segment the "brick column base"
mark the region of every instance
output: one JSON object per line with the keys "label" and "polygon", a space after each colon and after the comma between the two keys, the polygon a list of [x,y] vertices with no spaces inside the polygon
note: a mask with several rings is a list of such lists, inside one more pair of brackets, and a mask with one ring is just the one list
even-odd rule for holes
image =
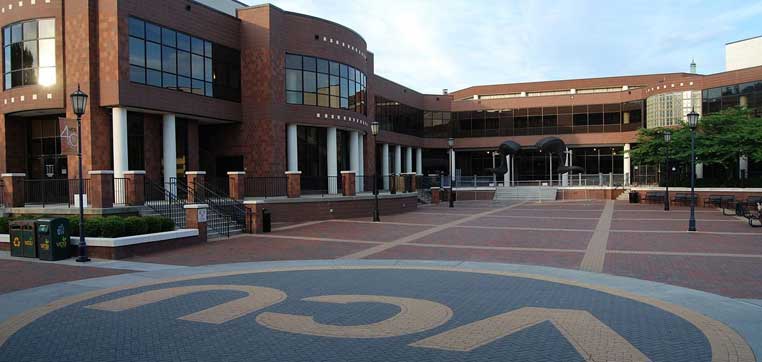
{"label": "brick column base", "polygon": [[90,183],[89,192],[87,190],[89,202],[92,208],[112,208],[114,203],[114,172],[110,170],[96,170],[94,171],[89,171]]}
{"label": "brick column base", "polygon": [[26,176],[24,173],[5,173],[0,176],[3,181],[3,198],[5,207],[24,207],[24,180]]}
{"label": "brick column base", "polygon": [[245,204],[246,212],[247,210],[246,223],[247,223],[246,228],[248,233],[263,233],[263,222],[261,213],[258,214],[256,204]]}
{"label": "brick column base", "polygon": [[301,171],[287,171],[285,173],[287,177],[287,194],[288,198],[296,198],[300,197],[301,193]]}
{"label": "brick column base", "polygon": [[417,176],[415,173],[411,173],[410,175],[411,181],[410,183],[411,187],[411,192],[416,192],[417,190],[417,185],[416,180]]}
{"label": "brick column base", "polygon": [[193,229],[198,229],[199,233],[199,239],[203,242],[207,242],[207,212],[208,204],[188,204],[184,206],[186,213],[186,228]]}
{"label": "brick column base", "polygon": [[342,183],[342,192],[343,196],[355,196],[356,192],[355,177],[355,171],[341,171]]}
{"label": "brick column base", "polygon": [[125,190],[125,204],[129,206],[139,206],[145,204],[145,171],[139,170],[135,170],[133,171],[124,171],[124,178],[126,179]]}
{"label": "brick column base", "polygon": [[245,196],[245,183],[246,173],[243,171],[232,171],[227,173],[228,177],[229,189],[229,197],[234,200],[243,200]]}
{"label": "brick column base", "polygon": [[[203,189],[196,190],[195,185],[204,185],[204,181],[206,172],[204,171],[186,171],[187,183],[188,192],[187,199],[188,203],[193,203],[200,202],[204,198],[201,191]],[[197,201],[197,198],[202,199]]]}
{"label": "brick column base", "polygon": [[441,200],[441,196],[440,189],[439,187],[431,187],[431,193],[432,197],[431,198],[431,203],[435,205],[436,205],[440,204]]}

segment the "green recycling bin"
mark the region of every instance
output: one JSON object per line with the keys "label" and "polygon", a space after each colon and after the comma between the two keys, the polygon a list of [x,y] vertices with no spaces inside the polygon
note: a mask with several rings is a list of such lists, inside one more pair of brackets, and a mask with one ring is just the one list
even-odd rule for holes
{"label": "green recycling bin", "polygon": [[70,257],[69,249],[70,239],[70,227],[69,220],[64,218],[52,218],[48,219],[38,219],[35,224],[36,239],[38,244],[38,249],[39,259],[44,260],[53,261],[66,259]]}
{"label": "green recycling bin", "polygon": [[10,232],[11,256],[33,258],[37,257],[37,248],[34,230],[34,221],[24,220],[14,221],[9,223]]}

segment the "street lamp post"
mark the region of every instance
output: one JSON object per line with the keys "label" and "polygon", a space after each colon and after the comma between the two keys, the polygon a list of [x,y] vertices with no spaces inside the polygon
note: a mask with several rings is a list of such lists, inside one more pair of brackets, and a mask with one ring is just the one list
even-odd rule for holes
{"label": "street lamp post", "polygon": [[455,138],[449,138],[448,141],[449,152],[449,156],[448,160],[450,172],[450,186],[448,196],[449,207],[452,208],[454,207],[453,194],[453,189],[455,181],[454,166],[454,158],[453,149],[455,142]]}
{"label": "street lamp post", "polygon": [[[380,222],[379,207],[379,201],[378,196],[379,192],[378,187],[378,178],[376,172],[376,176],[372,179],[374,179],[373,186],[373,190],[375,202],[373,213],[373,222]],[[379,123],[374,120],[371,124],[371,131],[374,138],[374,145],[375,143],[375,139],[378,134],[379,130]]]}
{"label": "street lamp post", "polygon": [[693,110],[687,115],[688,121],[688,125],[691,131],[691,201],[689,225],[688,231],[696,231],[695,208],[696,201],[695,192],[695,131],[698,124],[699,114]]}
{"label": "street lamp post", "polygon": [[79,206],[79,240],[78,249],[79,255],[76,261],[79,262],[89,262],[90,260],[87,255],[87,247],[85,237],[84,216],[83,191],[84,193],[83,181],[82,158],[81,129],[81,118],[84,113],[88,95],[80,90],[80,86],[78,84],[78,89],[70,95],[73,111],[77,115],[78,158],[79,196],[78,194]]}
{"label": "street lamp post", "polygon": [[666,146],[665,171],[665,188],[664,211],[670,211],[669,185],[669,181],[670,167],[669,161],[670,157],[670,148],[671,136],[672,134],[670,130],[665,130],[663,135]]}

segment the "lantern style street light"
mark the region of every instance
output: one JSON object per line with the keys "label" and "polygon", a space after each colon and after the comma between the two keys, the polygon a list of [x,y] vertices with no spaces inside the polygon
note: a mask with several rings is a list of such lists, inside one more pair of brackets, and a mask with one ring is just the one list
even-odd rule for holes
{"label": "lantern style street light", "polygon": [[449,138],[448,141],[449,153],[450,157],[448,161],[449,161],[450,176],[450,186],[448,196],[449,207],[452,208],[454,207],[453,194],[453,188],[455,183],[454,164],[454,152],[453,150],[455,142],[455,138]]}
{"label": "lantern style street light", "polygon": [[695,163],[696,159],[695,154],[695,131],[698,125],[699,115],[694,109],[687,115],[688,125],[691,131],[691,198],[690,215],[688,231],[696,231],[695,208],[696,201],[695,192]]}
{"label": "lantern style street light", "polygon": [[[378,179],[377,174],[373,179],[373,190],[375,202],[373,213],[373,222],[380,222],[379,207],[379,201],[378,196],[379,192],[378,187]],[[379,132],[379,124],[376,120],[371,123],[371,131],[374,138],[374,144],[375,142],[375,138]]]}
{"label": "lantern style street light", "polygon": [[79,84],[77,90],[70,95],[73,112],[77,117],[77,135],[78,139],[77,143],[78,149],[78,179],[79,193],[78,197],[79,203],[79,232],[78,255],[77,262],[87,262],[91,260],[87,255],[87,247],[85,238],[84,215],[83,193],[84,193],[83,181],[82,158],[81,129],[81,118],[85,111],[88,95],[81,91]]}
{"label": "lantern style street light", "polygon": [[669,185],[670,165],[669,161],[670,159],[670,146],[671,138],[672,134],[670,130],[665,130],[663,134],[666,145],[665,171],[665,190],[664,211],[670,211]]}

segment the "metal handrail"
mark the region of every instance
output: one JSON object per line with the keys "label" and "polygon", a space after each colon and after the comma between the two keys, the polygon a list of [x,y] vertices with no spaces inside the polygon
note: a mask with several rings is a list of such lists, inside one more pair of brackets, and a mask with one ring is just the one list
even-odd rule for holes
{"label": "metal handrail", "polygon": [[214,199],[206,197],[206,192],[213,193],[211,190],[207,190],[204,186],[195,182],[192,185],[187,183],[183,185],[184,184],[179,183],[176,185],[178,189],[178,193],[183,192],[187,194],[193,195],[193,199],[199,202],[204,202],[209,206],[207,210],[212,215],[207,220],[207,230],[212,230],[217,234],[221,235],[230,236],[230,224],[234,219],[220,210],[220,207]]}
{"label": "metal handrail", "polygon": [[201,184],[197,182],[194,182],[192,191],[195,198],[200,201],[208,204],[210,208],[213,208],[224,215],[228,216],[241,226],[245,224],[246,209],[242,201],[235,200],[221,194],[217,191],[211,188],[206,184]]}
{"label": "metal handrail", "polygon": [[[186,224],[185,221],[185,213],[184,206],[186,203],[184,199],[181,199],[161,185],[152,181],[149,179],[145,179],[145,185],[144,192],[146,196],[145,206],[147,206],[157,213],[172,220],[177,227],[184,228]],[[160,194],[164,197],[157,199],[147,196]]]}

